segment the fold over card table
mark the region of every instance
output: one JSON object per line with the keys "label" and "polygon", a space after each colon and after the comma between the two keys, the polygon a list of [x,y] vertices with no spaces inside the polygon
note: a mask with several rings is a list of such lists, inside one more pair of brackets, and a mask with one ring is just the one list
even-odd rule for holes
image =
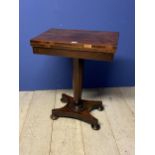
{"label": "fold over card table", "polygon": [[118,36],[118,32],[108,32],[94,31],[78,30],[56,29],[51,29],[30,40],[30,43],[33,49],[33,54],[38,54],[60,56],[68,57],[73,59],[73,97],[66,94],[62,94],[61,102],[66,103],[64,107],[57,109],[52,109],[51,119],[55,120],[60,117],[66,117],[78,119],[87,123],[91,124],[93,129],[98,130],[100,127],[98,120],[89,113],[95,109],[102,111],[104,108],[101,101],[94,101],[82,99],[82,85],[83,71],[84,59],[100,60],[107,61],[112,61],[117,48]]}

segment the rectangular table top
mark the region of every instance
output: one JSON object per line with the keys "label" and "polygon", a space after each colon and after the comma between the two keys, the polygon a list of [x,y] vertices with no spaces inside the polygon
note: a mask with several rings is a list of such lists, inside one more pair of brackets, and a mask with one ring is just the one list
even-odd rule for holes
{"label": "rectangular table top", "polygon": [[33,48],[33,52],[37,54],[53,55],[70,57],[73,58],[90,59],[110,61],[113,57],[116,51],[117,47],[119,33],[117,32],[109,32],[95,31],[79,30],[59,29],[51,29],[47,31],[30,40],[31,45]]}

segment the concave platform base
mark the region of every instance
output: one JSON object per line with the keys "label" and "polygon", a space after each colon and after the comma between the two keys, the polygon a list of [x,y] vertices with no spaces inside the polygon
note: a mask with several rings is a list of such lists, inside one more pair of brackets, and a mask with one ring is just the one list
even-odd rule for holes
{"label": "concave platform base", "polygon": [[92,128],[96,130],[100,129],[100,126],[97,119],[90,114],[91,111],[95,109],[98,109],[100,111],[104,110],[104,108],[101,101],[97,101],[85,100],[81,99],[77,105],[77,103],[75,104],[73,97],[70,96],[65,94],[62,94],[62,96],[61,100],[63,103],[67,103],[64,107],[57,109],[53,109],[52,111],[51,118],[54,120],[60,117],[65,117],[74,118],[85,122],[91,124]]}

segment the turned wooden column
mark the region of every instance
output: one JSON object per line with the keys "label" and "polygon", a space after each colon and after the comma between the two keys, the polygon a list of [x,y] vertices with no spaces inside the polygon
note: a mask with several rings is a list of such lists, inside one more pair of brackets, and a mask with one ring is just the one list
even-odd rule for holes
{"label": "turned wooden column", "polygon": [[74,102],[77,108],[79,107],[80,108],[82,106],[81,103],[82,90],[83,78],[83,65],[84,61],[81,59],[73,59],[73,91],[74,97],[73,95]]}

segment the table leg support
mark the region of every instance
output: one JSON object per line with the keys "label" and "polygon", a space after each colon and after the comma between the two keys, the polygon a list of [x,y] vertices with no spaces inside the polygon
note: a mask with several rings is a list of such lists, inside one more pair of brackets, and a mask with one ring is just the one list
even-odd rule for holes
{"label": "table leg support", "polygon": [[91,111],[95,109],[97,109],[101,111],[105,109],[104,108],[101,101],[97,101],[85,100],[81,99],[82,91],[82,87],[83,69],[83,60],[79,59],[74,59],[73,62],[73,85],[74,97],[68,96],[70,95],[62,94],[61,102],[62,101],[63,103],[67,103],[64,107],[57,109],[53,109],[52,111],[51,118],[54,120],[58,118],[59,117],[66,117],[78,119],[80,120],[88,123],[91,124],[92,128],[96,130],[97,130],[101,127],[100,126],[97,119],[90,114]]}

